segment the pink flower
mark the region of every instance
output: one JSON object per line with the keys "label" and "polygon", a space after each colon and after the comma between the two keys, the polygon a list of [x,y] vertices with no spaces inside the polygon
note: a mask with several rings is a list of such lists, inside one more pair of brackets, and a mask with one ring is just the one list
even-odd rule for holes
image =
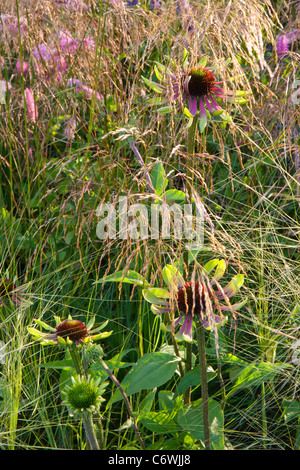
{"label": "pink flower", "polygon": [[276,43],[277,53],[279,57],[284,56],[290,49],[290,45],[297,40],[300,39],[300,29],[296,29],[291,32],[287,34],[279,36]]}
{"label": "pink flower", "polygon": [[26,106],[28,113],[30,119],[32,123],[35,123],[38,117],[38,110],[34,100],[34,96],[32,90],[28,88],[26,88],[25,91],[25,96]]}
{"label": "pink flower", "polygon": [[88,11],[88,6],[81,0],[54,0],[54,6],[59,8],[60,7],[61,7],[68,11],[74,11],[83,12]]}
{"label": "pink flower", "polygon": [[103,97],[99,92],[95,92],[93,89],[82,84],[82,82],[78,79],[69,79],[67,83],[68,88],[69,87],[75,87],[75,93],[83,93],[86,98],[91,99],[94,95],[98,101],[102,101]]}
{"label": "pink flower", "polygon": [[75,117],[73,115],[73,117],[69,119],[66,123],[64,130],[64,134],[68,141],[73,140],[74,140],[75,136],[76,129],[77,125],[77,121]]}
{"label": "pink flower", "polygon": [[18,36],[19,34],[19,26],[20,28],[20,32],[21,36],[28,32],[28,27],[27,22],[23,17],[19,17],[19,21],[18,22],[18,18],[12,15],[8,14],[4,14],[0,15],[0,31],[6,31],[12,34],[13,35]]}
{"label": "pink flower", "polygon": [[73,38],[70,33],[61,31],[60,30],[59,35],[60,42],[59,44],[62,51],[71,54],[75,53],[78,48],[80,44],[78,40],[78,39]]}
{"label": "pink flower", "polygon": [[33,49],[33,54],[37,60],[35,68],[37,73],[45,76],[45,78],[56,78],[57,80],[61,80],[63,74],[66,72],[67,66],[66,60],[64,58],[57,49],[52,49],[47,46],[48,45],[40,44]]}
{"label": "pink flower", "polygon": [[21,71],[21,62],[19,59],[16,64],[16,70],[18,74],[18,75],[22,75],[22,74],[24,75],[28,69],[29,65],[29,63],[24,61],[23,62],[23,71]]}

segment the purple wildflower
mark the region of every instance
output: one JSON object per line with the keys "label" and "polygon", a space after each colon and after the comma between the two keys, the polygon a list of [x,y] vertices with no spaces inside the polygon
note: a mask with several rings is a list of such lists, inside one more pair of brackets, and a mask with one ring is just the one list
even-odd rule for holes
{"label": "purple wildflower", "polygon": [[88,6],[81,0],[54,0],[54,6],[59,8],[60,7],[61,7],[68,11],[72,11],[83,12],[88,11]]}
{"label": "purple wildflower", "polygon": [[74,116],[68,120],[65,125],[64,132],[64,134],[68,141],[74,140],[77,124],[76,116],[75,118]]}
{"label": "purple wildflower", "polygon": [[194,32],[195,29],[194,24],[192,11],[188,0],[180,0],[176,1],[177,10],[177,14],[181,17],[183,25],[183,28],[188,30],[190,32]]}
{"label": "purple wildflower", "polygon": [[290,49],[290,45],[297,40],[300,39],[300,29],[296,29],[291,32],[287,34],[279,36],[276,43],[277,53],[279,57],[284,56]]}
{"label": "purple wildflower", "polygon": [[82,84],[82,82],[78,79],[69,79],[67,83],[68,88],[69,87],[75,87],[75,93],[83,93],[83,97],[84,95],[87,99],[91,99],[94,95],[98,101],[102,101],[103,97],[99,92],[95,92],[93,89]]}
{"label": "purple wildflower", "polygon": [[127,5],[129,6],[133,6],[138,4],[139,2],[139,0],[127,0]]}
{"label": "purple wildflower", "polygon": [[27,22],[23,17],[19,17],[19,21],[18,22],[18,18],[12,15],[8,14],[4,14],[0,15],[0,31],[8,32],[14,36],[18,36],[19,32],[19,27],[21,36],[25,35],[28,31],[28,27]]}
{"label": "purple wildflower", "polygon": [[43,74],[47,78],[56,78],[58,81],[61,80],[63,74],[66,72],[67,66],[66,60],[64,58],[57,49],[52,49],[47,46],[48,45],[40,44],[33,49],[33,54],[36,59],[36,65],[35,69],[38,74]]}
{"label": "purple wildflower", "polygon": [[150,0],[149,8],[152,10],[159,9],[162,7],[162,0]]}

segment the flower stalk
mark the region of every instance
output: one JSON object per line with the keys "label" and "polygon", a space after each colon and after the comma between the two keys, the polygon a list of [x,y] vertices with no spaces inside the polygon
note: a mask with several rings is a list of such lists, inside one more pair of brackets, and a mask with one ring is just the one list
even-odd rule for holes
{"label": "flower stalk", "polygon": [[[88,440],[91,450],[100,450],[100,448],[96,435],[93,422],[92,414],[88,411],[82,419],[83,424],[87,440]],[[83,366],[81,362],[79,352],[77,347],[74,343],[69,346],[69,350],[73,363],[75,369],[77,374],[80,375],[84,372],[83,370]]]}
{"label": "flower stalk", "polygon": [[203,416],[204,438],[204,442],[205,450],[210,450],[210,441],[209,418],[209,407],[208,402],[209,398],[208,389],[207,370],[206,349],[205,334],[205,330],[201,321],[196,320],[196,329],[198,352],[199,364],[200,368],[201,384],[202,406]]}

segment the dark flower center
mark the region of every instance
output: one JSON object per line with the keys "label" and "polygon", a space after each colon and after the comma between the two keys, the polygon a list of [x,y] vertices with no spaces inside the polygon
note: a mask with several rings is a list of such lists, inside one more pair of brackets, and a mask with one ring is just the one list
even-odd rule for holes
{"label": "dark flower center", "polygon": [[212,92],[216,81],[214,76],[212,72],[207,69],[203,67],[196,67],[187,71],[185,80],[184,81],[185,91],[192,96],[198,96],[200,97],[205,96]]}
{"label": "dark flower center", "polygon": [[206,310],[206,304],[204,291],[205,287],[201,283],[197,282],[191,282],[186,284],[178,290],[177,297],[177,302],[178,310],[182,313],[188,315],[199,315]]}
{"label": "dark flower center", "polygon": [[65,320],[57,326],[56,331],[56,335],[64,338],[68,337],[72,341],[77,341],[85,338],[88,334],[87,328],[85,324],[82,322],[78,320]]}
{"label": "dark flower center", "polygon": [[74,386],[68,391],[68,399],[71,406],[75,409],[86,409],[96,404],[98,395],[97,396],[97,391],[94,387],[89,384],[85,383],[81,383]]}

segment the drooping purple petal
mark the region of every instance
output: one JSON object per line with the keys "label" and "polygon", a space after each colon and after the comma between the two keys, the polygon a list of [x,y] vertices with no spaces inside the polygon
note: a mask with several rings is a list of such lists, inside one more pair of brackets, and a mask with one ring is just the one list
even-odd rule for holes
{"label": "drooping purple petal", "polygon": [[192,329],[193,319],[192,315],[186,315],[184,322],[177,335],[177,337],[180,337],[188,341],[192,341]]}
{"label": "drooping purple petal", "polygon": [[[233,304],[229,306],[219,306],[219,308],[223,311],[235,311],[239,310],[242,306],[244,306],[247,301],[247,299],[243,301],[238,303]],[[215,305],[214,308],[217,308]]]}
{"label": "drooping purple petal", "polygon": [[[222,323],[223,321],[223,320],[220,316],[214,315],[213,318],[213,323],[218,324]],[[203,325],[204,328],[206,329],[210,327],[210,325],[208,321],[203,318],[202,317],[201,321]]]}
{"label": "drooping purple petal", "polygon": [[193,117],[194,116],[195,116],[197,112],[197,97],[195,96],[191,96],[190,94],[189,99],[189,110]]}
{"label": "drooping purple petal", "polygon": [[[181,315],[181,316],[174,320],[174,325],[175,329],[178,325],[180,321],[183,317],[183,315]],[[167,330],[170,331],[172,330],[173,325],[171,324],[170,324],[166,326]]]}
{"label": "drooping purple petal", "polygon": [[154,314],[158,314],[159,315],[165,313],[170,312],[173,310],[169,307],[165,307],[158,305],[151,304],[151,310]]}
{"label": "drooping purple petal", "polygon": [[209,97],[213,106],[215,109],[217,111],[222,109],[217,103],[212,96],[213,95],[209,95]]}
{"label": "drooping purple petal", "polygon": [[207,107],[210,112],[213,112],[214,110],[207,97],[208,96],[204,96],[205,102]]}
{"label": "drooping purple petal", "polygon": [[205,119],[207,115],[204,104],[202,97],[201,96],[199,100],[200,104],[200,115],[201,119]]}

